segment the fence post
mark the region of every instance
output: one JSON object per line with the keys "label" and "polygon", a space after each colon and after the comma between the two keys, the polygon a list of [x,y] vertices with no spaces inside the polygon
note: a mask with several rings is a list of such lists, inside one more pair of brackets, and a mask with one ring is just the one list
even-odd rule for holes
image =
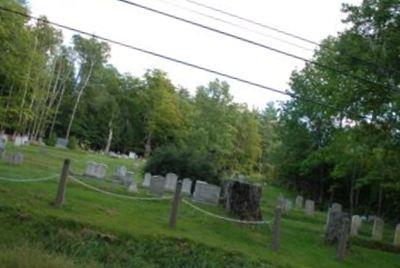
{"label": "fence post", "polygon": [[272,247],[273,251],[278,252],[280,247],[280,238],[281,226],[282,208],[279,206],[277,206],[275,210],[274,224],[273,229],[273,236]]}
{"label": "fence post", "polygon": [[338,241],[337,252],[337,256],[340,262],[343,262],[345,258],[348,244],[349,234],[349,230],[350,222],[349,218],[345,217],[344,217],[341,222],[340,233]]}
{"label": "fence post", "polygon": [[65,201],[65,196],[67,183],[68,173],[69,175],[70,162],[72,162],[68,159],[65,159],[63,165],[62,171],[59,182],[57,194],[54,203],[54,207],[58,208],[62,205],[63,205]]}
{"label": "fence post", "polygon": [[172,206],[170,214],[169,224],[169,228],[171,229],[175,229],[176,227],[177,217],[178,209],[180,201],[180,197],[182,185],[182,181],[180,180],[178,180],[175,191],[173,200],[172,201]]}

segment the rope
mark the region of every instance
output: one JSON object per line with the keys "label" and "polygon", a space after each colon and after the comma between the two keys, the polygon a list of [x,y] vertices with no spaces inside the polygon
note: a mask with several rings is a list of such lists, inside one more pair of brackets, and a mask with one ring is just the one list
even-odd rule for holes
{"label": "rope", "polygon": [[53,175],[46,177],[34,179],[16,179],[1,177],[0,178],[1,181],[16,182],[38,182],[47,181],[53,179],[58,176],[57,174],[53,174]]}
{"label": "rope", "polygon": [[196,210],[205,214],[211,217],[231,222],[246,224],[256,224],[254,225],[268,224],[271,222],[269,221],[253,221],[239,220],[237,219],[224,217],[207,211],[202,209],[201,208],[196,206],[190,202],[184,199],[182,199],[183,203],[184,203]]}
{"label": "rope", "polygon": [[117,197],[118,198],[122,198],[136,200],[164,200],[171,199],[171,197],[136,197],[125,195],[118,194],[109,192],[95,187],[87,184],[80,180],[72,176],[69,177],[75,182],[87,188],[97,192],[111,196]]}

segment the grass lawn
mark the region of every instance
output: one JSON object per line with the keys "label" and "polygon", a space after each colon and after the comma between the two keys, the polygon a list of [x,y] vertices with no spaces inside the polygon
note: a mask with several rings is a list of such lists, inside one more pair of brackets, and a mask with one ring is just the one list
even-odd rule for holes
{"label": "grass lawn", "polygon": [[[72,181],[68,181],[67,204],[60,209],[54,209],[51,204],[55,196],[57,185],[57,180],[32,183],[20,183],[0,181],[0,267],[166,267],[319,267],[400,267],[400,254],[391,253],[353,245],[344,264],[336,261],[335,248],[323,245],[323,232],[325,221],[325,213],[318,211],[314,217],[306,217],[302,211],[292,211],[283,218],[280,253],[271,252],[271,225],[256,226],[246,226],[214,219],[195,211],[186,205],[181,204],[176,230],[168,230],[168,220],[171,200],[145,201],[121,199],[95,192]],[[33,146],[17,148],[8,145],[7,152],[22,151],[26,157],[22,166],[9,166],[4,160],[0,160],[0,177],[20,179],[32,179],[60,173],[63,159],[71,158],[73,172],[82,174],[87,161],[91,160],[108,164],[108,176],[112,175],[117,165],[123,165],[136,174],[136,179],[141,181],[143,162],[129,159],[119,159],[83,152]],[[268,186],[263,191],[263,214],[266,221],[272,219],[274,206],[279,193],[290,194],[281,189]],[[109,181],[98,181],[91,179],[81,179],[89,184],[116,193],[130,195],[123,187]],[[227,215],[220,207],[200,206],[204,209],[223,215]],[[393,228],[386,225],[385,239],[388,243],[392,238]],[[148,196],[147,191],[140,188],[140,193],[132,196]],[[362,233],[366,236],[369,226],[365,226]]]}

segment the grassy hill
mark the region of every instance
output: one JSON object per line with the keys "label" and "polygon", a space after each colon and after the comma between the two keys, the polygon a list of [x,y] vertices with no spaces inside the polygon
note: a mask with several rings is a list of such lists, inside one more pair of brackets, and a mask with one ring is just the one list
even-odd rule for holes
{"label": "grassy hill", "polygon": [[[335,248],[323,245],[323,231],[326,213],[318,212],[315,217],[306,217],[302,211],[293,211],[283,217],[281,248],[280,253],[273,253],[271,249],[271,225],[250,226],[227,222],[212,218],[193,210],[185,204],[181,204],[176,231],[167,227],[171,200],[145,201],[121,199],[90,190],[72,181],[68,182],[67,203],[62,209],[54,209],[51,204],[55,196],[57,185],[57,179],[47,181],[27,183],[8,182],[0,180],[0,267],[7,267],[262,267],[400,267],[400,255],[359,246],[354,243],[344,264],[337,262]],[[134,171],[138,179],[142,178],[141,172],[142,162],[125,159],[118,159],[91,153],[33,146],[18,148],[9,145],[8,152],[22,151],[26,157],[23,166],[10,166],[0,159],[0,177],[22,179],[33,179],[60,173],[63,159],[68,158],[72,159],[72,171],[82,174],[87,161],[94,160],[108,165],[108,176],[113,173],[117,165],[124,165],[130,170]],[[263,213],[265,220],[272,219],[274,206],[279,193],[290,194],[278,188],[267,186],[263,191]],[[111,192],[130,195],[124,188],[111,182],[82,179],[88,184]],[[204,209],[222,215],[227,215],[220,207],[200,206]],[[393,230],[388,226],[385,235],[385,241],[390,242]],[[140,189],[140,193],[132,196],[148,196],[147,190]],[[362,233],[367,236],[370,226],[365,225]]]}

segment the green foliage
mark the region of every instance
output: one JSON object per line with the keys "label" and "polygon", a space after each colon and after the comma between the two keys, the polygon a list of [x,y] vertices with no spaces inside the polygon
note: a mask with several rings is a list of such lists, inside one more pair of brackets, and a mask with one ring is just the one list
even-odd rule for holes
{"label": "green foliage", "polygon": [[45,140],[46,145],[54,147],[56,145],[57,139],[57,135],[54,133],[53,133],[46,139]]}
{"label": "green foliage", "polygon": [[77,149],[78,145],[78,139],[76,137],[72,136],[71,136],[68,141],[68,148],[72,150],[73,150]]}

